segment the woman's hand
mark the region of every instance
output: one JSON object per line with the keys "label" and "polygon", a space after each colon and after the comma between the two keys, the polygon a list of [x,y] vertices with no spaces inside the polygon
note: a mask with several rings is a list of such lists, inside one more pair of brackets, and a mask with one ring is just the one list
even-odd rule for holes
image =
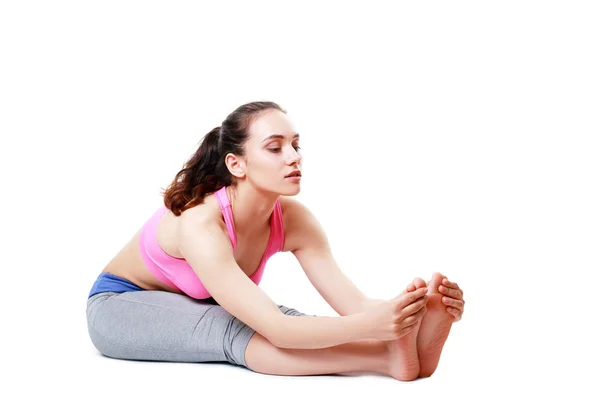
{"label": "woman's hand", "polygon": [[421,288],[409,293],[405,291],[398,296],[390,300],[378,304],[365,310],[363,314],[366,318],[369,335],[368,339],[373,339],[386,341],[399,339],[409,333],[415,328],[426,312],[427,296],[427,288]]}
{"label": "woman's hand", "polygon": [[442,285],[438,287],[439,292],[443,295],[442,299],[442,303],[447,306],[446,311],[455,317],[455,322],[459,321],[462,317],[464,309],[465,302],[463,298],[463,292],[460,288],[458,284],[450,281],[445,277],[444,277],[442,281]]}

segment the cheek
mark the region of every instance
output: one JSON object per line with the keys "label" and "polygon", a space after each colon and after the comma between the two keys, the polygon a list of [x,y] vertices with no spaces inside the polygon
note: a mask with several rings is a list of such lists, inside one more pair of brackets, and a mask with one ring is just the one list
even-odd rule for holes
{"label": "cheek", "polygon": [[248,160],[247,169],[248,167],[248,173],[257,177],[262,176],[272,176],[274,171],[281,169],[281,160],[274,155],[271,155],[264,151],[265,154],[257,154],[252,160]]}
{"label": "cheek", "polygon": [[282,162],[282,153],[273,153],[265,152],[259,157],[258,161],[261,169],[271,169],[280,166]]}

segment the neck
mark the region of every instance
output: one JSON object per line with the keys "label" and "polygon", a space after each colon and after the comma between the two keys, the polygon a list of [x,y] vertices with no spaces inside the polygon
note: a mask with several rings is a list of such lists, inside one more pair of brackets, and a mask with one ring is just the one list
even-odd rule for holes
{"label": "neck", "polygon": [[272,213],[279,195],[271,192],[260,191],[248,184],[241,182],[235,187],[231,186],[225,188],[230,201],[236,232],[238,236],[252,235],[261,231],[270,224],[270,217]]}

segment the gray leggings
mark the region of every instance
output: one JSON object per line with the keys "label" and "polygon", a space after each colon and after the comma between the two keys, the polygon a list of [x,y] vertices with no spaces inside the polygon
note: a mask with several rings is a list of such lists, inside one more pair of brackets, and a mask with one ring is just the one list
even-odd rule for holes
{"label": "gray leggings", "polygon": [[[112,358],[138,360],[182,362],[226,362],[246,367],[245,350],[255,331],[221,307],[213,300],[197,300],[187,296],[163,291],[145,291],[111,292],[98,293],[88,299],[87,308],[88,331],[93,344],[101,354]],[[299,316],[307,315],[293,309],[278,304],[279,309],[286,315]]]}

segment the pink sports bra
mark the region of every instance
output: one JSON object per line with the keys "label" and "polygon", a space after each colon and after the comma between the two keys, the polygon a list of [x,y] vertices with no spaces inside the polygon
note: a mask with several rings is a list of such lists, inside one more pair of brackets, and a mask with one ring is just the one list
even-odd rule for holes
{"label": "pink sports bra", "polygon": [[[190,297],[198,299],[205,299],[211,296],[187,261],[183,258],[178,258],[171,256],[162,250],[156,239],[157,226],[167,209],[163,204],[156,212],[143,226],[139,238],[139,246],[142,258],[151,273],[162,282],[170,287],[181,290]],[[256,272],[249,277],[257,286],[261,280],[267,261],[273,254],[282,251],[284,242],[284,228],[280,202],[278,199],[270,219],[270,235],[266,250]],[[237,244],[237,239],[231,206],[226,191],[226,186],[214,192],[219,203],[234,251]]]}

